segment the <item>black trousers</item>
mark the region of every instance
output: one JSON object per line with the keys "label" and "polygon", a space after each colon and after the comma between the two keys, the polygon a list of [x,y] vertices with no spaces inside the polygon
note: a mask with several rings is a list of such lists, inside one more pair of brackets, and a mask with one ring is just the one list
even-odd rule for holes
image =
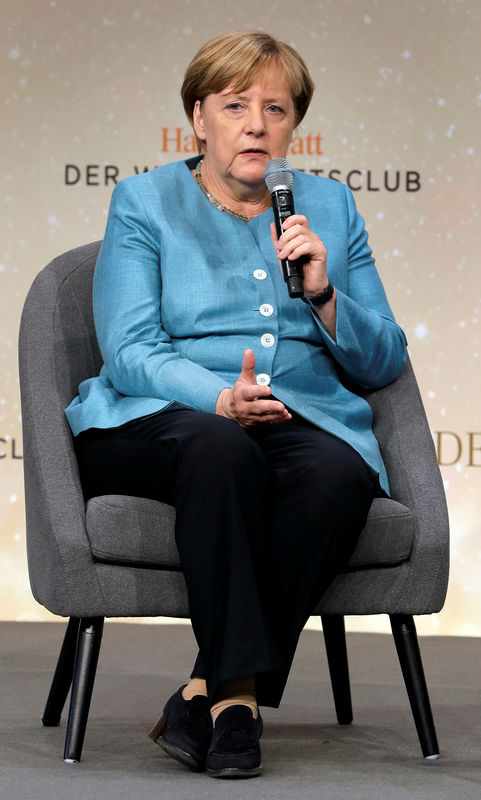
{"label": "black trousers", "polygon": [[348,559],[365,524],[376,486],[361,456],[346,443],[308,423],[296,414],[288,422],[245,429],[222,416],[185,409],[164,411],[113,429],[92,429],[76,436],[76,450],[85,498],[106,494],[123,494],[153,498],[176,506],[176,540],[187,587],[192,626],[200,650],[191,677],[205,677],[211,701],[221,680],[255,673],[258,704],[276,707],[280,704],[300,633],[326,588]]}

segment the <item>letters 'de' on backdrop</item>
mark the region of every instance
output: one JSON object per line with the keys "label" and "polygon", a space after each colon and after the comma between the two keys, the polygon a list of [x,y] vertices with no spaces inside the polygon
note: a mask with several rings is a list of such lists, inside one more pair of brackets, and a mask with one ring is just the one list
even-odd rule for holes
{"label": "letters 'de' on backdrop", "polygon": [[[8,0],[2,4],[2,126],[0,291],[1,295],[0,483],[1,493],[0,559],[2,567],[0,617],[6,619],[49,619],[49,614],[32,600],[26,575],[21,426],[18,390],[16,343],[21,307],[34,275],[57,254],[103,236],[110,195],[117,180],[170,161],[185,158],[194,153],[193,135],[184,117],[178,93],[185,67],[200,45],[215,35],[239,28],[262,28],[297,48],[308,64],[317,87],[313,103],[292,144],[288,158],[295,167],[349,183],[366,222],[380,273],[397,319],[405,328],[445,481],[452,529],[452,570],[447,605],[440,615],[418,621],[422,633],[481,634],[481,547],[478,533],[481,477],[481,431],[479,225],[481,67],[480,60],[480,4],[474,0],[314,0],[301,3],[248,0],[235,4],[219,0],[82,0]],[[383,619],[348,620],[350,628],[384,630]]]}

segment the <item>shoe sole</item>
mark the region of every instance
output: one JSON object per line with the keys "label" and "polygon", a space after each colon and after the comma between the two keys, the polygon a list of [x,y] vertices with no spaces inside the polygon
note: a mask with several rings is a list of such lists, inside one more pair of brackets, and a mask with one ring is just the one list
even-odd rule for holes
{"label": "shoe sole", "polygon": [[262,774],[262,764],[257,767],[252,769],[232,768],[224,768],[216,770],[206,769],[209,776],[217,778],[231,778],[229,779],[256,777]]}
{"label": "shoe sole", "polygon": [[201,772],[205,770],[205,766],[201,764],[189,753],[164,738],[163,734],[167,728],[167,723],[163,715],[158,722],[148,734],[149,738],[162,748],[166,754],[170,756],[188,768],[195,772]]}
{"label": "shoe sole", "polygon": [[201,766],[190,754],[165,739],[160,738],[154,741],[162,748],[165,753],[193,771],[196,772],[201,772],[205,770],[205,767]]}

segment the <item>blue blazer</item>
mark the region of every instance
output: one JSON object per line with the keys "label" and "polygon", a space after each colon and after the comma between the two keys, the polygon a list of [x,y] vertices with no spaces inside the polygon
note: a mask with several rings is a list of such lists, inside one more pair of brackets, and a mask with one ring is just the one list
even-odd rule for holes
{"label": "blue blazer", "polygon": [[247,222],[221,212],[208,201],[189,173],[196,159],[170,164],[120,182],[114,189],[105,236],[94,275],[94,313],[97,335],[104,362],[100,375],[84,381],[66,414],[74,435],[91,427],[110,428],[175,405],[213,413],[220,390],[233,385],[240,372],[245,348],[255,351],[257,382],[270,384],[274,395],[304,418],[351,444],[379,478],[381,487],[388,493],[388,480],[372,427],[369,403],[348,388],[351,384],[375,388],[388,384],[400,374],[406,359],[406,339],[393,317],[369,247],[363,219],[356,210],[351,191],[341,183],[295,171],[294,190],[296,212],[304,214],[327,248],[329,276],[337,291],[337,329],[334,341],[313,311],[300,299],[289,299],[270,237],[271,208]]}

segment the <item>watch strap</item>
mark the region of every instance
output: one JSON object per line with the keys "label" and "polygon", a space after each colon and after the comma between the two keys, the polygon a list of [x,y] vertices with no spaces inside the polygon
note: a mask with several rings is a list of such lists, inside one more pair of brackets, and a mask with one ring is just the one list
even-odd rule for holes
{"label": "watch strap", "polygon": [[307,304],[316,309],[320,307],[329,301],[332,297],[334,293],[334,288],[330,281],[323,291],[316,295],[309,297],[304,297],[303,299]]}

